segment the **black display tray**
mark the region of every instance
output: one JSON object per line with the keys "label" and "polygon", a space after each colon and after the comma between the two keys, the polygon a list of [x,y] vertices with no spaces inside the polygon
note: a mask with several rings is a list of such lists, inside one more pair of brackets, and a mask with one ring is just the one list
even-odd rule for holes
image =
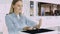
{"label": "black display tray", "polygon": [[35,29],[37,30],[33,30],[21,31],[23,32],[31,34],[41,33],[53,31],[55,30],[47,29]]}

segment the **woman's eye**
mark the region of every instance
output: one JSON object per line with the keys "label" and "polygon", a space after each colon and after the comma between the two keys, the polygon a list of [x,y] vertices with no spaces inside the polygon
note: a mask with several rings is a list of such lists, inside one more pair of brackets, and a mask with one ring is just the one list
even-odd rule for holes
{"label": "woman's eye", "polygon": [[23,7],[23,5],[18,5],[18,7]]}

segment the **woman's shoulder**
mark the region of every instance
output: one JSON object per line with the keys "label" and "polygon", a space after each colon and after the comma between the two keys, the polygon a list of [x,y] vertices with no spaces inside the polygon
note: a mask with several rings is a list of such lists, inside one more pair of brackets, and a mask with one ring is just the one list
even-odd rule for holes
{"label": "woman's shoulder", "polygon": [[11,17],[13,15],[11,14],[6,14],[5,18],[6,17]]}

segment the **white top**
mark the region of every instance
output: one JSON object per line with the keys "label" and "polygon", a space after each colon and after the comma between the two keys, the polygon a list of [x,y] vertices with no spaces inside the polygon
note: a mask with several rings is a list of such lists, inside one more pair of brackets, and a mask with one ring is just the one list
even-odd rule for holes
{"label": "white top", "polygon": [[17,15],[17,18],[20,19],[20,17],[21,16]]}

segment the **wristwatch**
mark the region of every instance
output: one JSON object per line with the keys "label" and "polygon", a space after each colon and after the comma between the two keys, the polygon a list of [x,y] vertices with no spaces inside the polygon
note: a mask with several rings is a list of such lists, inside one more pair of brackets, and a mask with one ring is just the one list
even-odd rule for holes
{"label": "wristwatch", "polygon": [[33,30],[36,30],[38,28],[33,27]]}

